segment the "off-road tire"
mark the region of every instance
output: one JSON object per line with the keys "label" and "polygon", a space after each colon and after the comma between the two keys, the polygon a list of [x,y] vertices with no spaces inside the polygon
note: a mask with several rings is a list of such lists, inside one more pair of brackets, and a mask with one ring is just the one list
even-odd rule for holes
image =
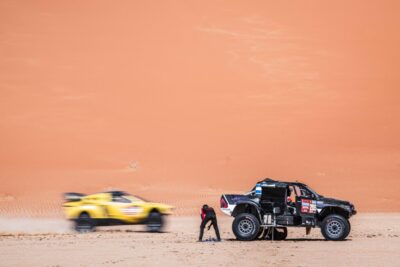
{"label": "off-road tire", "polygon": [[149,215],[147,221],[146,227],[148,232],[161,232],[164,225],[164,220],[162,214],[156,211],[152,211]]}
{"label": "off-road tire", "polygon": [[346,219],[347,222],[349,227],[348,230],[348,231],[346,235],[346,237],[350,234],[351,230],[351,225],[348,219]]}
{"label": "off-road tire", "polygon": [[75,222],[75,230],[80,233],[85,233],[95,231],[95,223],[93,219],[87,213],[83,213],[79,215]]}
{"label": "off-road tire", "polygon": [[238,240],[245,241],[250,241],[256,239],[259,233],[260,228],[260,224],[258,220],[253,214],[247,213],[242,213],[235,217],[235,218],[232,225],[232,229],[234,234]]}
{"label": "off-road tire", "polygon": [[[287,232],[287,227],[275,227],[274,230],[273,240],[275,241],[279,241],[284,240],[287,238],[288,230]],[[266,233],[263,239],[270,240],[272,240],[272,230],[270,234],[269,229],[266,229]]]}
{"label": "off-road tire", "polygon": [[324,218],[322,222],[321,228],[321,232],[324,237],[326,240],[339,241],[343,240],[349,235],[350,231],[350,225],[347,219],[340,215],[336,214],[331,214]]}

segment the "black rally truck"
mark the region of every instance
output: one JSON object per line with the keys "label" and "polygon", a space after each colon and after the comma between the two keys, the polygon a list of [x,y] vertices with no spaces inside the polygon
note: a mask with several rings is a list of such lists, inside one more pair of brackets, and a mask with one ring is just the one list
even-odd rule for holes
{"label": "black rally truck", "polygon": [[319,227],[325,239],[337,241],[344,240],[349,234],[351,229],[349,218],[357,213],[353,205],[349,202],[325,197],[318,194],[305,184],[297,182],[284,182],[276,181],[268,178],[257,183],[255,187],[248,193],[243,195],[227,194],[222,195],[220,201],[221,210],[226,214],[235,218],[232,225],[233,232],[238,240],[248,241],[260,238],[265,239],[284,240],[287,236],[287,227],[305,227],[307,235],[312,228]]}

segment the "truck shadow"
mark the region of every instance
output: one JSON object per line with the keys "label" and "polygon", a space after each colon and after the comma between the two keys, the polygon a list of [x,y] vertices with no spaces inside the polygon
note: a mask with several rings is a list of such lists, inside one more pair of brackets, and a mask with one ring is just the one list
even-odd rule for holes
{"label": "truck shadow", "polygon": [[[288,238],[284,240],[281,241],[286,241],[299,242],[316,241],[320,241],[318,242],[324,241],[328,241],[328,240],[321,238]],[[345,239],[344,241],[346,241]]]}
{"label": "truck shadow", "polygon": [[[319,242],[330,241],[322,238],[288,238],[284,240],[274,240],[272,241],[279,242]],[[245,242],[249,242],[249,241],[241,241],[234,238],[231,238],[227,239],[223,239],[227,241]],[[273,240],[265,239],[259,239],[255,240],[252,240],[255,241],[271,241]],[[351,241],[351,239],[345,239],[347,240],[338,241],[340,242]],[[334,242],[333,240],[332,242]]]}

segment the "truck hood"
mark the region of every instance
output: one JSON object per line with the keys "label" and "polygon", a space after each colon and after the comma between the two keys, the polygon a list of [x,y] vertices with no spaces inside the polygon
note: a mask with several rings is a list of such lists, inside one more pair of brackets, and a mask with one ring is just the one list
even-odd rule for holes
{"label": "truck hood", "polygon": [[332,198],[326,197],[321,197],[317,200],[323,202],[325,204],[329,204],[342,205],[346,205],[351,206],[351,203],[348,201],[340,200]]}

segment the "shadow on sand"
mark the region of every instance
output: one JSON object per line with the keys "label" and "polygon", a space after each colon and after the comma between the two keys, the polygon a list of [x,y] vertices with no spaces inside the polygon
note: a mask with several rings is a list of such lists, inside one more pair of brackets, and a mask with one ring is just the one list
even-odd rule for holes
{"label": "shadow on sand", "polygon": [[146,230],[133,230],[129,229],[123,230],[117,229],[113,230],[109,229],[104,229],[102,230],[97,230],[93,233],[140,233],[153,234],[157,234],[170,233],[169,231],[151,232],[150,232]]}
{"label": "shadow on sand", "polygon": [[[288,238],[284,240],[274,240],[276,242],[314,242],[321,242],[328,241],[328,240],[321,238]],[[224,240],[229,241],[246,242],[250,242],[248,241],[241,241],[234,238],[228,238],[230,239],[224,239]],[[271,241],[273,240],[266,239],[257,239],[255,240],[252,241]],[[345,239],[347,240],[339,241],[340,242],[351,241],[351,239]]]}

